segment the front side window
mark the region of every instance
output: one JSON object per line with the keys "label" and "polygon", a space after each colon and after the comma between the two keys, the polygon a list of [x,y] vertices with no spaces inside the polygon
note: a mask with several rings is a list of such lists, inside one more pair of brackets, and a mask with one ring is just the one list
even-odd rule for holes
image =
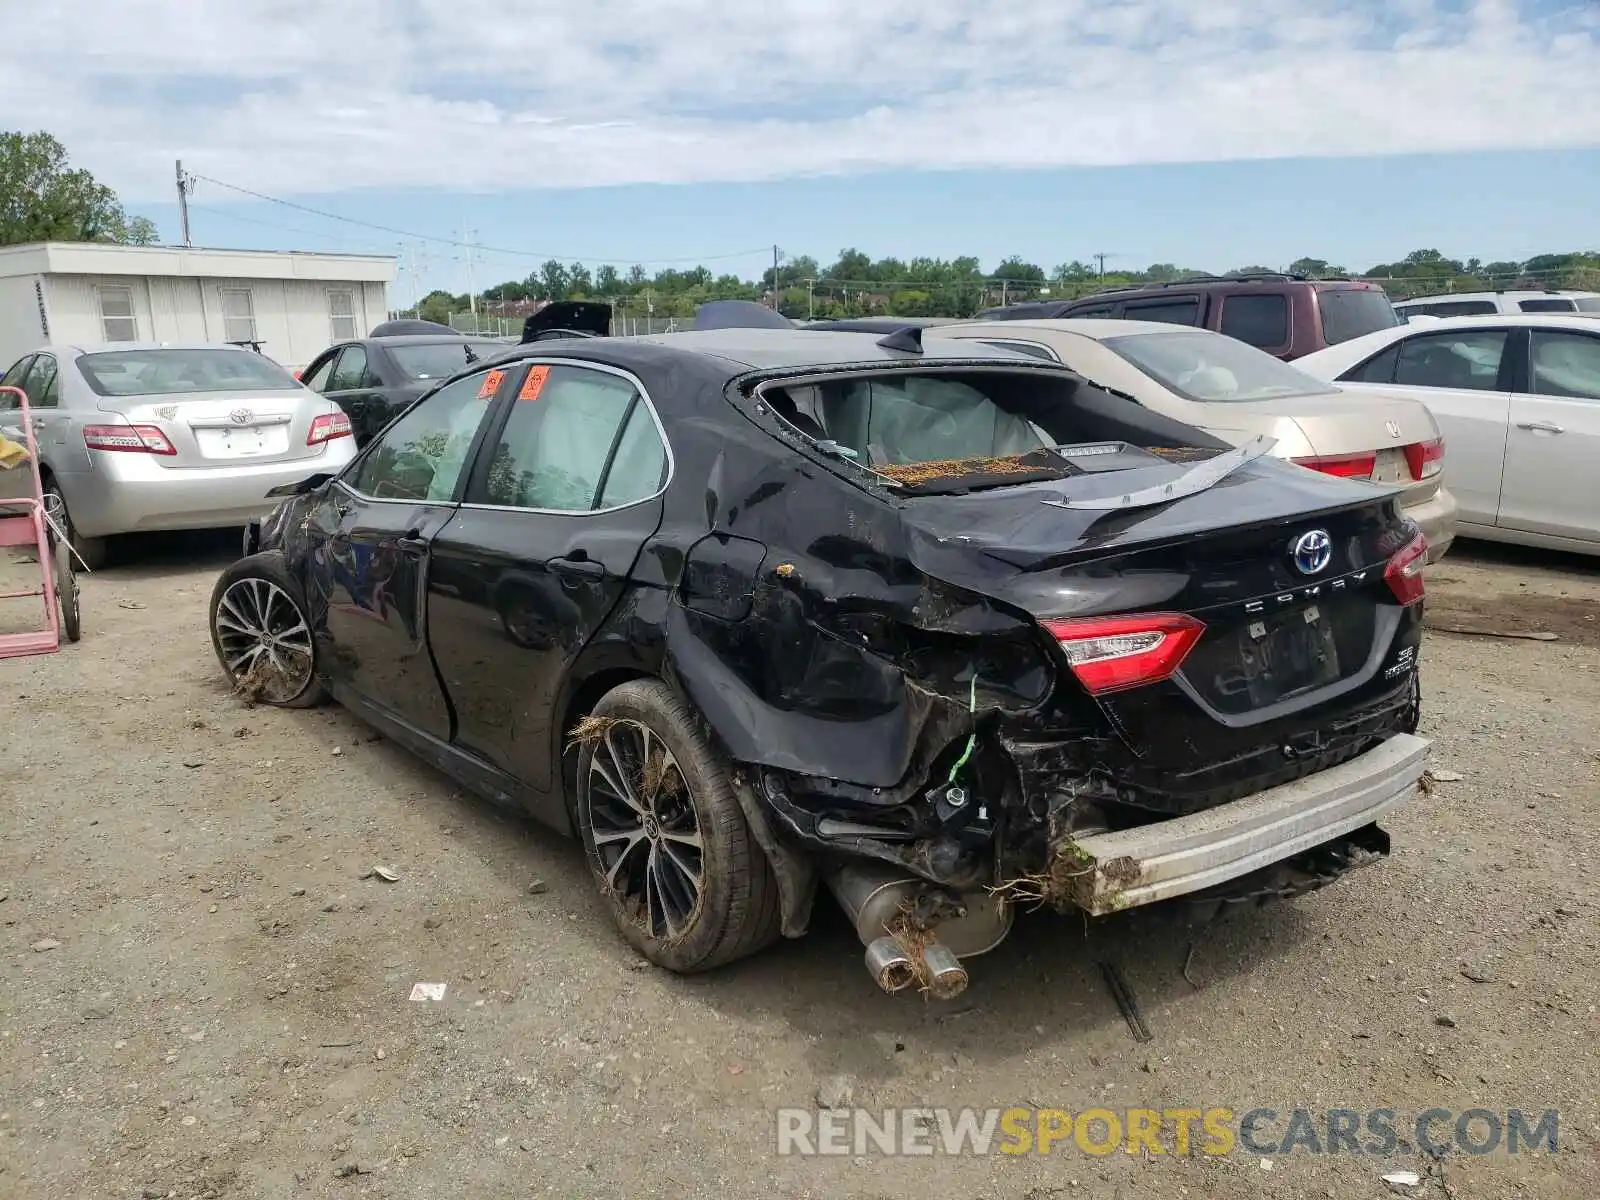
{"label": "front side window", "polygon": [[1501,361],[1507,336],[1506,330],[1467,331],[1417,335],[1401,342],[1392,382],[1402,385],[1488,391],[1497,390]]}
{"label": "front side window", "polygon": [[384,431],[345,477],[346,483],[357,492],[373,498],[445,503],[453,499],[473,442],[490,409],[490,404],[500,383],[500,372],[481,372],[449,384],[419,402]]}
{"label": "front side window", "polygon": [[1289,342],[1289,309],[1287,296],[1280,294],[1241,294],[1226,297],[1223,304],[1220,326],[1221,333],[1262,349],[1285,347]]}
{"label": "front side window", "polygon": [[358,336],[355,313],[354,293],[349,290],[340,289],[328,291],[331,338],[335,341],[352,339]]}
{"label": "front side window", "polygon": [[1530,362],[1531,366],[1532,391],[1541,395],[1600,400],[1600,336],[1535,329],[1532,334]]}
{"label": "front side window", "polygon": [[336,351],[318,362],[311,371],[301,378],[305,386],[320,393],[328,390],[328,383],[331,377],[334,365],[338,357],[338,352]]}
{"label": "front side window", "polygon": [[224,340],[228,342],[249,342],[257,340],[256,327],[252,292],[247,289],[220,289],[219,293],[223,319]]}
{"label": "front side window", "polygon": [[103,396],[147,395],[223,391],[293,390],[298,386],[292,376],[274,361],[252,351],[223,348],[182,349],[151,349],[101,352],[80,356],[78,366],[92,390]]}
{"label": "front side window", "polygon": [[666,455],[647,404],[630,380],[606,372],[573,366],[535,364],[521,383],[487,470],[480,501],[501,506],[579,512],[631,503],[655,494],[662,484]]}
{"label": "front side window", "polygon": [[[25,355],[11,366],[0,379],[0,386],[21,388],[32,360],[32,356]],[[0,408],[16,406],[16,397],[7,395],[0,395]]]}
{"label": "front side window", "polygon": [[1490,315],[1498,311],[1494,302],[1486,300],[1439,302],[1420,305],[1408,306],[1406,310],[1409,315],[1424,315],[1443,318],[1459,316]]}
{"label": "front side window", "polygon": [[1327,393],[1330,386],[1254,347],[1230,337],[1207,331],[1168,332],[1146,333],[1106,339],[1103,344],[1151,378],[1186,399],[1207,402],[1252,402],[1287,396]]}
{"label": "front side window", "polygon": [[131,289],[123,286],[103,286],[96,289],[102,323],[103,338],[106,342],[138,341],[137,323],[134,312]]}
{"label": "front side window", "polygon": [[349,345],[341,352],[328,382],[327,391],[334,392],[353,390],[367,386],[367,370],[368,360],[365,347],[358,345]]}

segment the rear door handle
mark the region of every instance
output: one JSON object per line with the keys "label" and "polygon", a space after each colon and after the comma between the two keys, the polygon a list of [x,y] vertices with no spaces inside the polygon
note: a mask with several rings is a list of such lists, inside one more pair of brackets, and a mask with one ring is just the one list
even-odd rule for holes
{"label": "rear door handle", "polygon": [[1517,427],[1524,430],[1545,432],[1553,434],[1559,434],[1564,432],[1564,427],[1553,423],[1537,421],[1533,422],[1518,422]]}
{"label": "rear door handle", "polygon": [[601,578],[607,573],[603,563],[583,557],[557,557],[548,561],[547,565],[551,570],[562,574],[592,578]]}

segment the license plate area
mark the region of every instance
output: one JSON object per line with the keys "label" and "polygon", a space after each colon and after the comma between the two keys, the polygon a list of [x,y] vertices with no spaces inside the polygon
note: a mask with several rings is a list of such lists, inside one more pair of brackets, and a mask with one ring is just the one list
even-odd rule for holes
{"label": "license plate area", "polygon": [[1320,605],[1312,604],[1291,611],[1259,617],[1246,623],[1234,636],[1237,664],[1225,689],[1241,708],[1257,709],[1336,682],[1341,676],[1339,649],[1332,624]]}
{"label": "license plate area", "polygon": [[288,450],[288,426],[283,424],[250,427],[230,428],[198,428],[194,430],[197,446],[204,457],[210,459],[238,459],[280,455]]}
{"label": "license plate area", "polygon": [[1374,482],[1388,484],[1398,484],[1410,482],[1410,470],[1403,450],[1395,448],[1388,448],[1377,451],[1375,464],[1371,478]]}

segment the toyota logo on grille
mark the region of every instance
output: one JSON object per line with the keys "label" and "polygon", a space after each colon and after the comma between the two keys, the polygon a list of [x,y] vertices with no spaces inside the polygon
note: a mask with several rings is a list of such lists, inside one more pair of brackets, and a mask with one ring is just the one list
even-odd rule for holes
{"label": "toyota logo on grille", "polygon": [[231,422],[237,425],[244,425],[249,423],[253,417],[253,411],[247,408],[239,408],[231,411],[228,415]]}
{"label": "toyota logo on grille", "polygon": [[1303,533],[1295,541],[1291,549],[1291,559],[1296,569],[1303,575],[1315,575],[1326,569],[1331,560],[1331,538],[1326,530],[1318,529]]}

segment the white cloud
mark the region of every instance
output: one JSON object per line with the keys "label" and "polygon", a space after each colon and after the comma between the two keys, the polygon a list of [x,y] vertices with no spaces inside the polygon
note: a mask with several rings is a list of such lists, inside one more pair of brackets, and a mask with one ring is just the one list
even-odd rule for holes
{"label": "white cloud", "polygon": [[442,0],[241,0],[204,6],[189,0],[102,0],[92,7],[0,1],[8,10],[0,55],[7,127],[46,128],[130,201],[171,196],[171,163],[279,196],[384,187],[472,190],[763,179],[879,168],[1035,167],[1600,145],[1600,33],[1592,0],[810,0],[594,0],[588,6],[501,0],[487,7]]}

